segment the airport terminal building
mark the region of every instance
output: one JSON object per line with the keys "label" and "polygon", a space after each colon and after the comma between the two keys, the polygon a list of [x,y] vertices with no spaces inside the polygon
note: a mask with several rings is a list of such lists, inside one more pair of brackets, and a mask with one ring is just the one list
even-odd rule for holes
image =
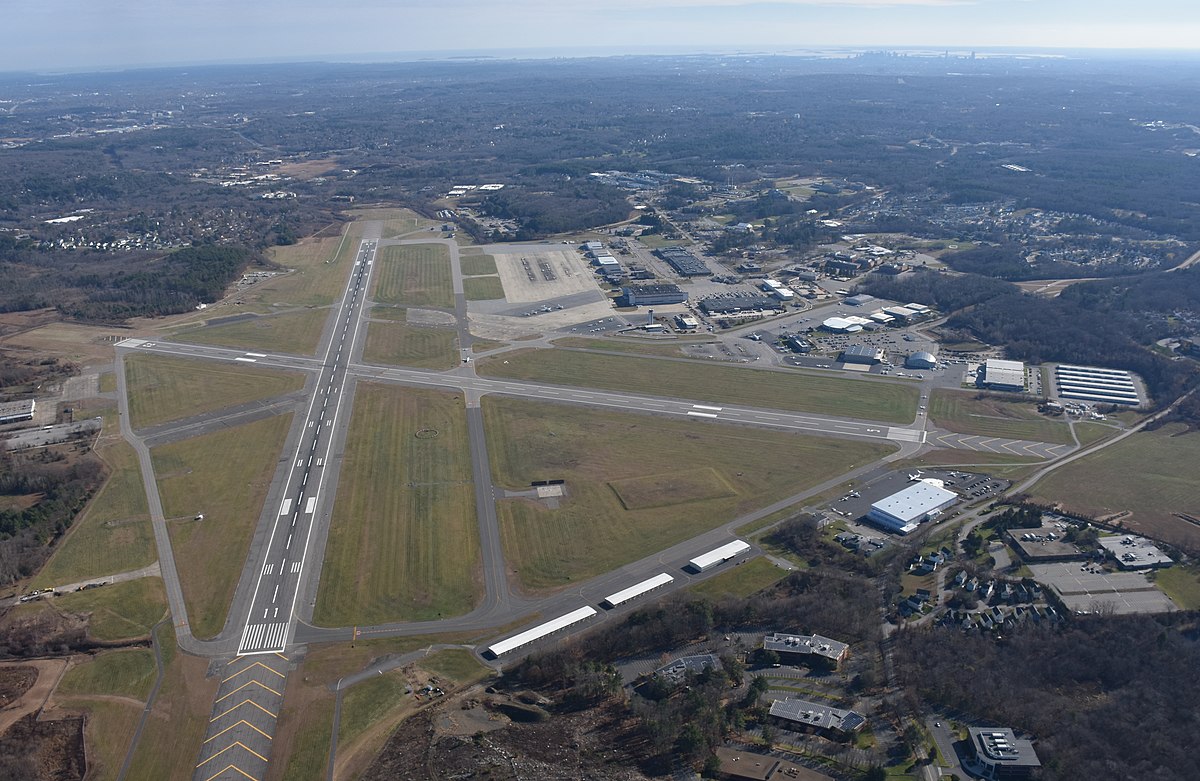
{"label": "airport terminal building", "polygon": [[892,495],[872,504],[867,518],[886,530],[903,535],[907,534],[916,529],[921,523],[938,514],[958,501],[958,495],[932,482],[921,480]]}

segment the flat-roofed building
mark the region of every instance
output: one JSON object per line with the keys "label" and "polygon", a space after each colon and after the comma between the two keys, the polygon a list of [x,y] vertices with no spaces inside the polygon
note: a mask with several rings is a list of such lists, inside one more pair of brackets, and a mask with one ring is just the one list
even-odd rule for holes
{"label": "flat-roofed building", "polygon": [[915,530],[921,523],[937,515],[958,501],[958,495],[938,485],[921,480],[892,495],[872,504],[867,518],[886,529],[903,535]]}
{"label": "flat-roofed building", "polygon": [[970,769],[983,778],[998,781],[1030,778],[1034,770],[1041,767],[1040,761],[1034,751],[1031,741],[1017,738],[1011,728],[989,727],[970,727],[968,731],[968,752],[971,758]]}
{"label": "flat-roofed building", "polygon": [[32,420],[36,407],[36,403],[34,399],[27,399],[18,401],[0,403],[0,424],[4,424],[28,420]]}
{"label": "flat-roofed building", "polygon": [[842,352],[840,358],[845,363],[863,364],[872,365],[881,362],[884,358],[884,352],[881,348],[870,347],[862,345],[851,345]]}
{"label": "flat-roofed building", "polygon": [[977,385],[997,390],[1022,391],[1025,387],[1025,366],[1022,362],[997,359],[988,359],[977,381]]}
{"label": "flat-roofed building", "polygon": [[833,781],[832,777],[798,764],[772,756],[728,747],[718,747],[715,752],[720,763],[718,777],[731,781]]}
{"label": "flat-roofed building", "polygon": [[623,297],[629,306],[679,304],[687,301],[688,293],[675,284],[657,284],[655,285],[630,285],[622,288]]}
{"label": "flat-roofed building", "polygon": [[845,659],[848,653],[849,646],[845,643],[818,635],[796,635],[777,632],[764,637],[763,650],[777,652],[781,660],[791,663],[807,664],[816,661],[837,668]]}

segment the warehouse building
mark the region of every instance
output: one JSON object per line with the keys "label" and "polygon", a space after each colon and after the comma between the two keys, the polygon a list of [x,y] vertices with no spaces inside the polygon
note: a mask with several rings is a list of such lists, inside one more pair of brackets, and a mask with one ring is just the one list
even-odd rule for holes
{"label": "warehouse building", "polygon": [[884,351],[879,348],[870,347],[862,345],[851,345],[842,352],[839,359],[844,363],[872,365],[882,362],[885,356]]}
{"label": "warehouse building", "polygon": [[708,315],[724,315],[762,310],[778,311],[783,308],[782,302],[776,298],[758,295],[737,295],[735,296],[716,296],[705,299],[700,302],[700,308]]}
{"label": "warehouse building", "polygon": [[914,483],[903,490],[872,504],[867,518],[889,531],[903,535],[907,534],[914,530],[923,522],[938,515],[945,509],[956,503],[959,498],[957,494],[942,487],[939,481],[931,481],[921,480]]}
{"label": "warehouse building", "polygon": [[708,268],[702,261],[684,248],[677,246],[663,248],[658,251],[659,256],[664,260],[681,276],[689,277],[696,276],[710,276],[712,272]]}
{"label": "warehouse building", "polygon": [[0,424],[5,424],[29,420],[33,419],[34,414],[36,407],[36,403],[34,399],[26,399],[28,400],[0,403]]}
{"label": "warehouse building", "polygon": [[846,298],[845,303],[852,306],[863,306],[876,299],[874,296],[867,294],[858,294]]}
{"label": "warehouse building", "polygon": [[1141,400],[1131,375],[1127,371],[1063,364],[1056,367],[1055,371],[1058,394],[1061,398],[1136,406],[1140,404]]}
{"label": "warehouse building", "polygon": [[687,301],[688,294],[677,285],[669,284],[657,284],[653,285],[630,285],[622,288],[622,296],[627,306],[679,304]]}
{"label": "warehouse building", "polygon": [[977,385],[995,390],[1020,391],[1025,390],[1025,365],[1021,362],[996,359],[988,359],[985,363],[984,369],[977,379]]}

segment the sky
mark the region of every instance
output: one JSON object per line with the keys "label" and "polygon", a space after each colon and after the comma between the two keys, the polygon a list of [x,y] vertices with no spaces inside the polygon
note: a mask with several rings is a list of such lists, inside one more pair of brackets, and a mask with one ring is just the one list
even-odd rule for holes
{"label": "sky", "polygon": [[405,60],[455,53],[545,52],[553,55],[698,51],[769,51],[785,53],[806,49],[920,47],[965,49],[995,47],[1200,50],[1200,4],[1195,0],[799,0],[443,0],[436,2],[392,0],[8,0],[5,11],[0,71],[83,70],[198,63],[324,60]]}

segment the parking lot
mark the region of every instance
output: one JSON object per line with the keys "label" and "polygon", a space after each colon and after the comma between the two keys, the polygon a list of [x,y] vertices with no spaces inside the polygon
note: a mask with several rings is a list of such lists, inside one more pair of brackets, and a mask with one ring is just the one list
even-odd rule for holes
{"label": "parking lot", "polygon": [[1078,613],[1111,612],[1118,614],[1167,612],[1179,608],[1142,573],[1130,572],[1109,572],[1090,562],[1064,562],[1060,563],[1029,565],[1035,580],[1054,588],[1069,609]]}

